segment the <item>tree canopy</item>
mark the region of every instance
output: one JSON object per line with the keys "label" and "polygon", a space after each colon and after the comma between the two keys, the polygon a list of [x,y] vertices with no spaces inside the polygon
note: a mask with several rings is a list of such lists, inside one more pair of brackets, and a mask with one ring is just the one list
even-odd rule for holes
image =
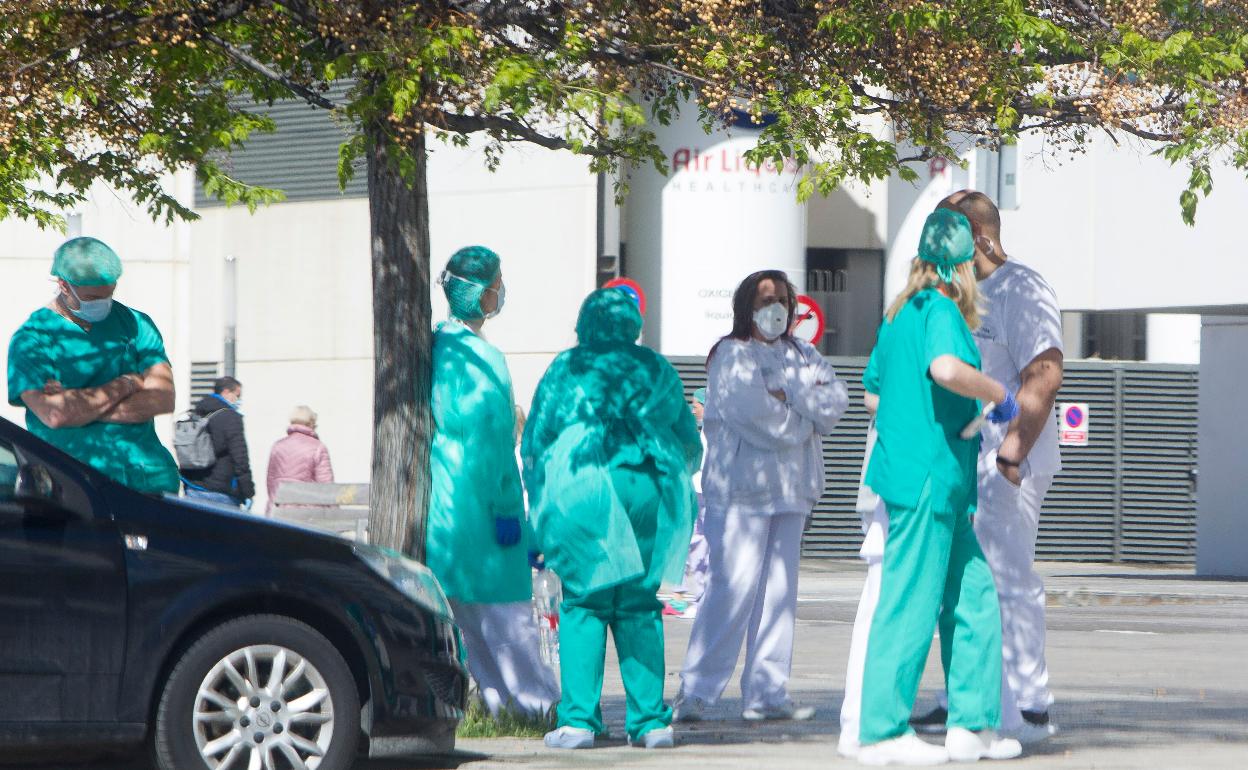
{"label": "tree canopy", "polygon": [[282,196],[232,176],[224,158],[254,132],[275,130],[262,105],[279,99],[298,98],[338,122],[348,133],[338,161],[341,180],[367,167],[374,304],[374,428],[369,540],[422,556],[429,469],[431,348],[426,140],[431,136],[462,144],[483,136],[486,162],[494,165],[508,143],[526,142],[587,156],[591,171],[614,172],[623,164],[667,165],[652,128],[692,108],[708,128],[739,110],[769,116],[750,159],[776,169],[800,169],[799,196],[822,195],[851,180],[916,177],[911,161],[957,156],[969,142],[1013,142],[1022,132],[1043,132],[1076,151],[1099,130],[1191,167],[1181,209],[1189,223],[1218,162],[1248,172],[1248,0],[459,0],[0,0],[0,218],[14,216],[57,227],[98,181],[131,195],[157,220],[196,216],[167,186],[168,171],[192,166],[208,194],[253,208]]}
{"label": "tree canopy", "polygon": [[[755,157],[804,162],[803,195],[828,191],[847,180],[881,178],[916,157],[952,156],[966,136],[1010,142],[1022,131],[1044,131],[1075,146],[1096,130],[1157,143],[1146,147],[1193,169],[1182,207],[1190,219],[1199,193],[1208,194],[1214,161],[1248,169],[1246,51],[1248,47],[1248,4],[1240,0],[776,0],[767,3],[742,0],[287,0],[0,0],[0,213],[51,223],[98,179],[131,193],[157,217],[194,216],[160,184],[162,170],[193,164],[210,194],[252,206],[281,198],[230,176],[214,153],[239,147],[251,132],[273,128],[251,105],[292,96],[329,110],[355,132],[342,151],[344,176],[372,142],[385,142],[399,173],[411,174],[410,138],[427,130],[456,140],[473,133],[488,135],[491,161],[508,142],[524,141],[590,155],[594,170],[661,159],[647,120],[667,118],[690,96],[709,125],[734,106],[777,116],[762,136]],[[356,83],[343,102],[326,99],[327,85],[341,78]],[[898,140],[915,152],[898,154]]]}

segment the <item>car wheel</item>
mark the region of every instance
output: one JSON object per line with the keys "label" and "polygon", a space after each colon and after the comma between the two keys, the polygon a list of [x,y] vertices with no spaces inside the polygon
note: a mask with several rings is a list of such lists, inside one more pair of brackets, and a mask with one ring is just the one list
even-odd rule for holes
{"label": "car wheel", "polygon": [[303,622],[276,615],[252,615],[217,626],[193,643],[177,663],[165,684],[157,713],[153,749],[160,770],[281,770],[303,768],[310,770],[345,770],[354,762],[359,741],[360,707],[356,685],[344,658],[326,638]]}

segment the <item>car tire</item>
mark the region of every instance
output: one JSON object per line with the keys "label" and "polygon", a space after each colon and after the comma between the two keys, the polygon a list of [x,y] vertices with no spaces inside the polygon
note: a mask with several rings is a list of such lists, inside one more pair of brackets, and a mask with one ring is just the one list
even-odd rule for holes
{"label": "car tire", "polygon": [[[250,615],[214,627],[189,646],[166,680],[156,715],[152,749],[156,765],[161,770],[246,770],[253,753],[269,754],[276,767],[298,767],[289,757],[292,751],[314,770],[345,770],[354,763],[360,738],[360,704],[356,683],[342,654],[321,634],[301,621],[278,615]],[[280,666],[281,678],[273,678]]]}

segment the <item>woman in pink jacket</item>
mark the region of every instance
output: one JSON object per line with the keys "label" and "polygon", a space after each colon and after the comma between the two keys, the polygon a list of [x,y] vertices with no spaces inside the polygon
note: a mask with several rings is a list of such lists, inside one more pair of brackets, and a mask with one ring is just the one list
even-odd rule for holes
{"label": "woman in pink jacket", "polygon": [[285,481],[332,483],[334,478],[327,447],[319,438],[316,432],[317,416],[308,406],[298,406],[292,412],[286,437],[276,442],[271,449],[267,473],[268,510],[272,509],[278,487]]}

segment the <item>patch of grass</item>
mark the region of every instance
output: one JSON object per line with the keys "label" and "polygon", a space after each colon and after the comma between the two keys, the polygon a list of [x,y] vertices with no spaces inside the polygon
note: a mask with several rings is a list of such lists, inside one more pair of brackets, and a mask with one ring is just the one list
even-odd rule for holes
{"label": "patch of grass", "polygon": [[479,699],[472,698],[457,731],[457,738],[483,738],[506,737],[541,739],[547,732],[555,729],[557,720],[554,707],[543,716],[531,716],[523,712],[505,708],[500,711],[497,717],[492,716]]}

